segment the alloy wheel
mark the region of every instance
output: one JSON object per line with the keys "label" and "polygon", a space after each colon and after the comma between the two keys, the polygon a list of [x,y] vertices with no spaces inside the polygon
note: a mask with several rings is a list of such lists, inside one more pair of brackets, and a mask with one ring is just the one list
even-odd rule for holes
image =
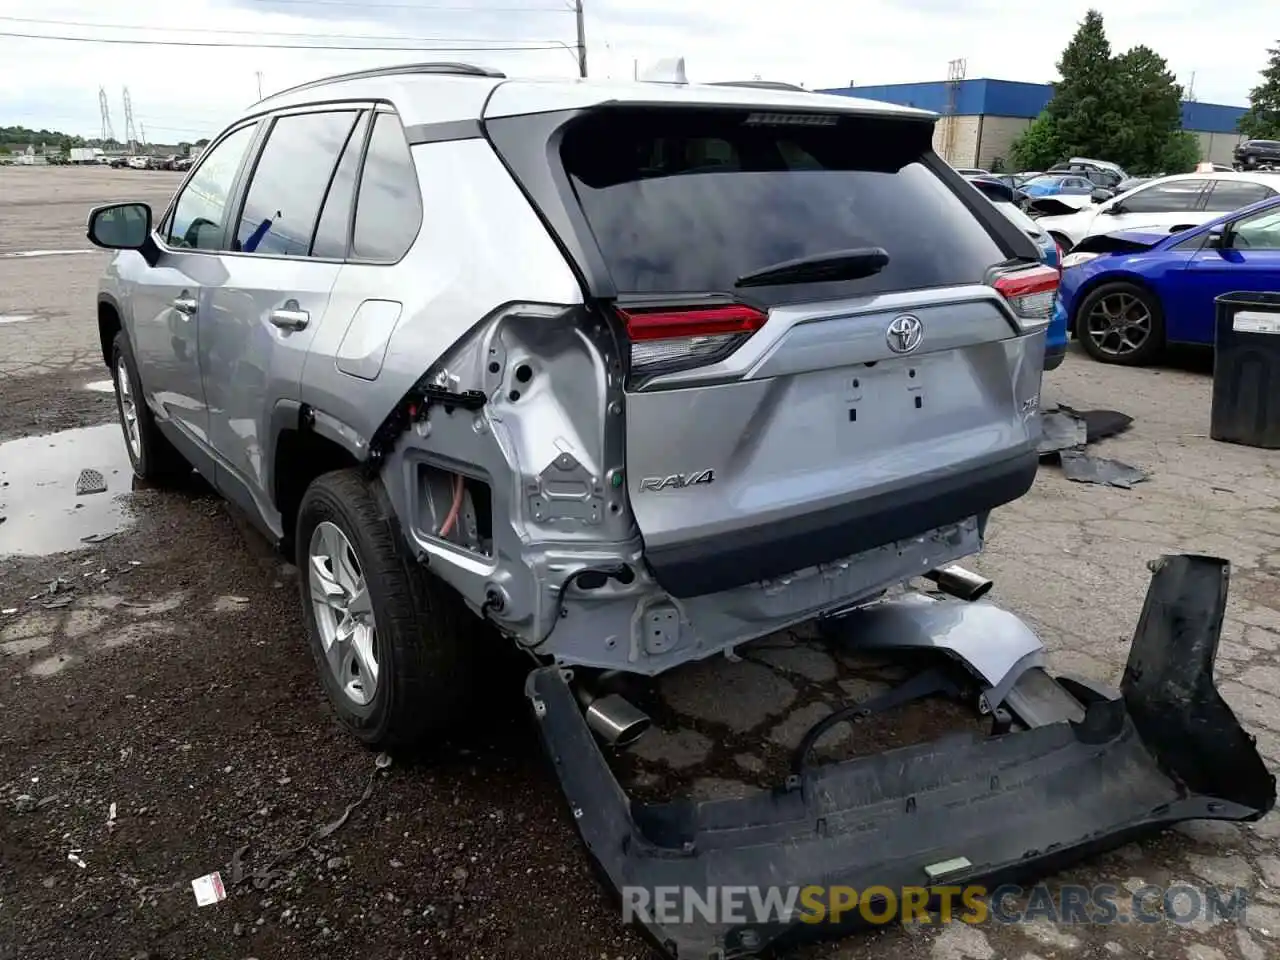
{"label": "alloy wheel", "polygon": [[1108,356],[1123,357],[1138,351],[1146,343],[1152,332],[1152,314],[1150,309],[1142,300],[1130,293],[1117,292],[1103,296],[1094,305],[1086,319],[1086,333],[1099,352]]}
{"label": "alloy wheel", "polygon": [[141,457],[141,446],[137,407],[132,392],[128,369],[125,359],[122,355],[117,362],[116,373],[116,389],[120,407],[121,424],[129,450],[135,460]]}
{"label": "alloy wheel", "polygon": [[311,536],[308,554],[308,572],[311,596],[317,627],[328,666],[344,695],[356,705],[366,706],[376,694],[379,667],[377,656],[375,620],[363,572],[352,544],[340,528],[332,522],[324,521],[317,525]]}

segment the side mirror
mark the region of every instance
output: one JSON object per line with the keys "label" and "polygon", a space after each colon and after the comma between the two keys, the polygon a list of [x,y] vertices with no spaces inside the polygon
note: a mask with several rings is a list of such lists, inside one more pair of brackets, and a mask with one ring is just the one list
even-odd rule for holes
{"label": "side mirror", "polygon": [[87,226],[87,237],[94,245],[111,250],[141,250],[150,243],[152,224],[152,211],[147,203],[120,203],[95,207],[89,214]]}
{"label": "side mirror", "polygon": [[1090,195],[1093,203],[1101,203],[1107,201],[1116,195],[1113,190],[1101,187],[1097,187],[1092,190]]}
{"label": "side mirror", "polygon": [[1227,231],[1223,227],[1219,226],[1212,229],[1209,233],[1206,242],[1207,247],[1213,249],[1224,249],[1228,246],[1229,242]]}

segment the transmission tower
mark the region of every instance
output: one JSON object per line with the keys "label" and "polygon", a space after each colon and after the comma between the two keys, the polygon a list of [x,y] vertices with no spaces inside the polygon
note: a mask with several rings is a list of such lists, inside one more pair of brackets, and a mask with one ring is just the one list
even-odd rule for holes
{"label": "transmission tower", "polygon": [[957,127],[956,114],[961,85],[966,75],[966,60],[962,58],[949,61],[946,89],[946,105],[943,117],[943,155],[948,163],[955,163]]}
{"label": "transmission tower", "polygon": [[130,153],[137,152],[139,137],[135,124],[129,91],[126,85],[123,89],[123,103],[125,118],[125,135]]}
{"label": "transmission tower", "polygon": [[100,87],[99,94],[99,102],[101,118],[101,137],[104,147],[108,141],[115,141],[114,133],[111,121],[107,94],[104,87]]}

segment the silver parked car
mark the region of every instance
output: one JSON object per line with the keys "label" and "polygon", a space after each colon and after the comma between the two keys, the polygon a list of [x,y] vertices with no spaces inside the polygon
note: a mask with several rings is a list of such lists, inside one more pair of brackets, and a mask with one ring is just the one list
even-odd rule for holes
{"label": "silver parked car", "polygon": [[[503,636],[532,659],[527,691],[579,828],[614,884],[644,887],[754,875],[775,883],[851,880],[889,864],[919,884],[933,862],[954,883],[1185,816],[1242,818],[1260,804],[1249,746],[1220,747],[1234,773],[1176,783],[1135,721],[1177,732],[1212,691],[1211,659],[1164,650],[1131,696],[1169,709],[1132,720],[1119,695],[1067,689],[1045,675],[1039,639],[1011,613],[961,600],[871,601],[919,574],[968,599],[991,585],[949,564],[979,551],[989,511],[1026,493],[1036,475],[1041,369],[1059,272],[1038,262],[1035,244],[931,151],[934,115],[897,106],[765,86],[510,80],[474,66],[428,64],[354,73],[293,88],[258,103],[211,142],[165,212],[119,203],[90,214],[89,237],[118,253],[99,288],[98,323],[134,471],[153,480],[199,472],[296,559],[311,647],[337,716],[370,746],[411,742],[474,716],[482,658]],[[592,737],[625,746],[647,725],[625,684],[819,618],[878,646],[940,650],[961,664],[986,713],[1013,710],[1025,733],[953,747],[924,746],[917,760],[870,758],[814,768],[800,751],[793,785],[770,795],[700,808],[630,806]],[[767,946],[794,918],[774,927],[652,921],[657,939],[680,956],[737,955]],[[1240,801],[1205,807],[1201,793]],[[1210,693],[1187,695],[1204,674]]]}

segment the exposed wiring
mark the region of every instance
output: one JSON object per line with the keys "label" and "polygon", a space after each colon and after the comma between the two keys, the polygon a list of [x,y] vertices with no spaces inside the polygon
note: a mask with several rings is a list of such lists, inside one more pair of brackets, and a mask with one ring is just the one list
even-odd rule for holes
{"label": "exposed wiring", "polygon": [[438,535],[442,538],[448,537],[457,521],[463,500],[464,482],[461,474],[455,474],[453,497],[450,509],[441,527]]}

